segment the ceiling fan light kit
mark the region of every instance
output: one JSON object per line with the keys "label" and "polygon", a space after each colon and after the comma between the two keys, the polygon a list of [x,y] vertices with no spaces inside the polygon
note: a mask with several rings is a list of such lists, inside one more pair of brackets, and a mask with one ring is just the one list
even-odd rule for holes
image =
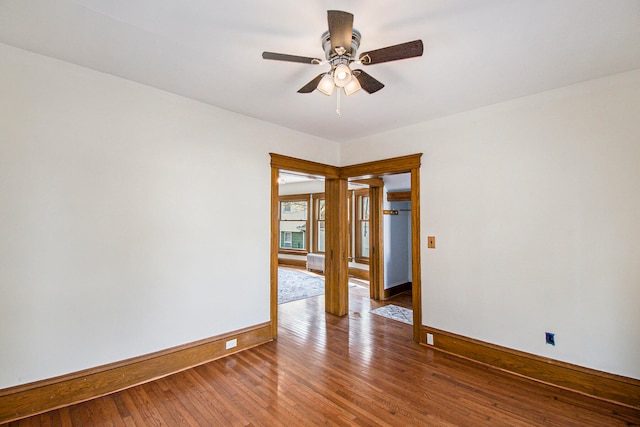
{"label": "ceiling fan light kit", "polygon": [[343,89],[344,89],[346,95],[348,96],[360,90],[361,86],[357,78],[353,76],[349,83],[345,85]]}
{"label": "ceiling fan light kit", "polygon": [[341,88],[345,87],[351,80],[352,74],[350,68],[345,64],[340,64],[333,69],[333,76],[335,85]]}
{"label": "ceiling fan light kit", "polygon": [[[352,70],[350,64],[365,66],[421,56],[423,52],[423,44],[421,40],[417,40],[366,52],[356,56],[361,40],[361,35],[359,31],[353,28],[353,14],[343,11],[327,10],[328,30],[322,34],[321,38],[326,60],[315,58],[269,52],[262,52],[263,59],[302,63],[314,65],[329,64],[331,68],[328,72],[320,74],[300,89],[297,93],[312,93],[315,89],[328,96],[332,95],[336,86],[348,96],[362,89],[369,94],[379,91],[384,85],[368,74],[361,70]],[[338,115],[340,115],[339,102],[339,90],[338,93]]]}
{"label": "ceiling fan light kit", "polygon": [[316,88],[322,93],[328,96],[332,95],[333,92],[335,87],[335,84],[331,73],[326,73],[322,78],[318,84]]}

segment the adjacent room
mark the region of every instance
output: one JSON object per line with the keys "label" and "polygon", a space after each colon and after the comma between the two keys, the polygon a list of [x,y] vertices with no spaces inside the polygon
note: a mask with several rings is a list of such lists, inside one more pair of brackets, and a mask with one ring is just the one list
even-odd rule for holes
{"label": "adjacent room", "polygon": [[640,425],[640,2],[636,0],[458,0],[262,2],[216,1],[0,0],[0,426],[63,425]]}

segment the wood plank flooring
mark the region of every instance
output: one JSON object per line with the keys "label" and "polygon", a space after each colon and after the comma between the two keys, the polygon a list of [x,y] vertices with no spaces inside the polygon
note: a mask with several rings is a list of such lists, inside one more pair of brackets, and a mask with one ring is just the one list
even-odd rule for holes
{"label": "wood plank flooring", "polygon": [[640,411],[596,400],[548,386],[542,385],[415,344],[411,339],[411,326],[371,314],[370,310],[386,303],[410,306],[410,296],[402,295],[381,304],[368,300],[368,289],[357,286],[350,289],[349,316],[339,317],[324,313],[324,296],[279,305],[279,337],[277,341],[152,382],[101,398],[4,425],[12,427],[41,426],[293,426],[305,425],[354,426],[405,426],[409,425],[452,426],[506,425],[511,426],[617,426],[640,425]]}

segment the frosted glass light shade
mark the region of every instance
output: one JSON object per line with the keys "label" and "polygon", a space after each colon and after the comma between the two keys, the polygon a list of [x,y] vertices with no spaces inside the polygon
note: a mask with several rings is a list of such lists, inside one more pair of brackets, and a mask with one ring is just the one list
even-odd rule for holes
{"label": "frosted glass light shade", "polygon": [[344,64],[340,64],[335,68],[334,73],[334,79],[335,85],[339,87],[343,87],[347,85],[352,79],[352,74],[350,68]]}
{"label": "frosted glass light shade", "polygon": [[361,86],[357,78],[353,77],[352,77],[350,81],[344,87],[345,94],[348,96],[356,92],[361,89]]}
{"label": "frosted glass light shade", "polygon": [[335,85],[332,76],[328,73],[323,76],[323,77],[318,84],[317,89],[322,93],[328,96],[332,95]]}

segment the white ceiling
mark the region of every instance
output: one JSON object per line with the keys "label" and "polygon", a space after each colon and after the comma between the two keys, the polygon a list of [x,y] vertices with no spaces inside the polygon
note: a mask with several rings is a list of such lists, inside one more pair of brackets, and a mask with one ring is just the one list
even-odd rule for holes
{"label": "white ceiling", "polygon": [[[640,0],[414,0],[396,1],[374,0],[333,1],[181,0],[0,0],[0,42],[108,73],[323,138],[341,142],[547,90],[640,67]],[[362,91],[342,99],[342,118],[336,115],[336,94],[329,98],[317,92],[298,95],[297,90],[329,66],[310,65],[261,60],[262,50],[322,58],[320,36],[327,29],[326,12],[330,8],[354,13],[354,26],[362,33],[361,52],[422,38],[425,46],[424,57],[369,66],[366,71],[387,86],[372,96]]]}

